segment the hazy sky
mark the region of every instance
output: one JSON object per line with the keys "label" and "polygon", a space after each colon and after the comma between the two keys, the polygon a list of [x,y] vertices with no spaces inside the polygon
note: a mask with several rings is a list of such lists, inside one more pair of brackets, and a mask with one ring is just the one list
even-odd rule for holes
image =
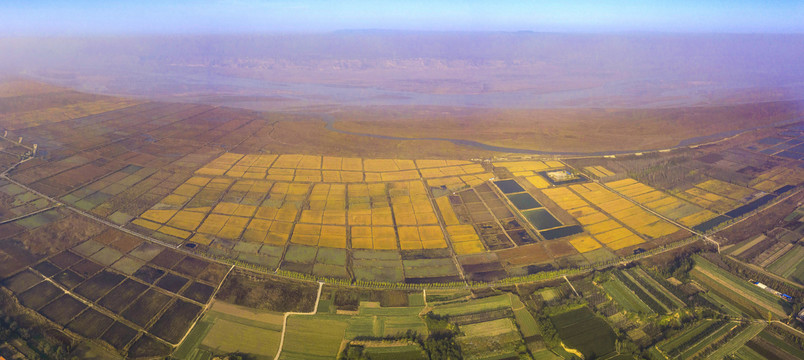
{"label": "hazy sky", "polygon": [[582,32],[615,31],[778,33],[804,33],[804,0],[783,1],[779,0],[626,0],[549,0],[483,0],[412,0],[394,1],[372,0],[99,0],[0,0],[0,36],[35,35],[237,33],[276,32],[318,32],[345,29],[441,30],[450,31],[556,31]]}

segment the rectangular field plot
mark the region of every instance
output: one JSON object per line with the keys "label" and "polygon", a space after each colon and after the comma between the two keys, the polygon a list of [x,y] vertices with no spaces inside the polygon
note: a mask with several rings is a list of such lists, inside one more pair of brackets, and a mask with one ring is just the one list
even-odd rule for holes
{"label": "rectangular field plot", "polygon": [[345,317],[334,315],[317,315],[313,316],[290,316],[287,320],[287,329],[280,359],[331,359],[337,356],[340,345],[344,337],[348,323]]}
{"label": "rectangular field plot", "polygon": [[775,317],[783,318],[787,316],[789,304],[749,282],[726,272],[710,262],[698,256],[693,256],[696,264],[691,273],[696,280],[722,298],[726,299],[746,313],[759,317],[768,316],[768,311]]}
{"label": "rectangular field plot", "polygon": [[616,336],[610,326],[603,320],[595,316],[593,312],[586,306],[549,317],[555,327],[558,335],[566,346],[570,348],[575,349],[587,357],[593,354],[601,356],[611,353],[615,350],[614,346]]}

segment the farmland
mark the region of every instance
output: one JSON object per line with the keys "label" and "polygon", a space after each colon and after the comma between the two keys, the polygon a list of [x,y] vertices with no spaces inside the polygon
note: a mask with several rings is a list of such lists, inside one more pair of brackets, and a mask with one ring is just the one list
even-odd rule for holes
{"label": "farmland", "polygon": [[[640,155],[592,156],[543,156],[494,152],[432,140],[393,140],[334,132],[305,114],[258,112],[196,104],[166,103],[60,92],[48,96],[60,103],[41,108],[23,100],[0,112],[2,128],[26,139],[22,144],[4,141],[0,165],[16,167],[0,180],[0,282],[2,293],[24,318],[78,343],[112,353],[111,357],[203,359],[241,353],[263,359],[333,358],[351,351],[377,358],[422,358],[443,350],[468,358],[570,358],[574,355],[605,358],[801,357],[800,341],[780,323],[792,318],[804,273],[799,185],[804,182],[798,143],[804,129],[792,126],[765,129],[711,146]],[[793,304],[748,282],[760,281],[795,298]],[[39,154],[21,161],[31,143],[38,144]],[[678,170],[679,177],[664,176],[665,167]],[[711,236],[706,243],[687,229]]]}

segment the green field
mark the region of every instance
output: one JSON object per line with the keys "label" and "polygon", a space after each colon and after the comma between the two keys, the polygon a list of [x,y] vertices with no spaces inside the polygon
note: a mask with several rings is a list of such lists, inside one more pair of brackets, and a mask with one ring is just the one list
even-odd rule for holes
{"label": "green field", "polygon": [[258,310],[217,302],[196,325],[174,354],[175,359],[194,359],[200,357],[238,352],[254,355],[258,359],[272,359],[278,350],[282,326],[282,314]]}
{"label": "green field", "polygon": [[606,321],[596,316],[588,307],[584,306],[573,310],[551,316],[550,319],[558,334],[563,343],[569,348],[575,349],[581,352],[585,358],[602,357],[615,351],[615,345],[616,335]]}
{"label": "green field", "polygon": [[348,325],[348,317],[336,315],[321,315],[305,316],[293,315],[288,317],[284,344],[280,359],[332,359],[337,356]]}
{"label": "green field", "polygon": [[769,265],[766,269],[778,275],[799,283],[804,284],[804,246],[796,245],[775,261]]}
{"label": "green field", "polygon": [[757,324],[752,324],[743,330],[714,352],[710,354],[710,358],[722,358],[727,355],[733,353],[744,346],[746,342],[750,340],[758,334],[765,328],[766,324],[762,323],[755,323]]}
{"label": "green field", "polygon": [[687,326],[684,331],[669,339],[657,345],[664,353],[671,353],[683,350],[682,346],[686,345],[694,338],[700,335],[711,328],[715,322],[714,320],[701,320],[693,326]]}
{"label": "green field", "polygon": [[512,297],[512,302],[513,312],[520,331],[523,337],[526,338],[540,334],[538,325],[534,317],[521,301],[519,297]]}
{"label": "green field", "polygon": [[602,286],[611,297],[622,307],[627,310],[633,312],[648,313],[652,313],[654,312],[629,289],[616,278],[610,280],[603,283]]}
{"label": "green field", "polygon": [[693,256],[696,265],[690,273],[697,281],[716,293],[723,298],[733,302],[737,306],[751,315],[759,317],[766,317],[769,310],[777,318],[786,318],[789,305],[770,293],[763,290],[751,283],[727,272],[701,257],[697,256]]}
{"label": "green field", "polygon": [[680,358],[685,359],[692,358],[696,354],[701,351],[714,342],[727,335],[732,330],[737,327],[737,323],[725,323],[715,329],[711,328],[707,331],[708,334],[695,343],[690,345],[680,354]]}
{"label": "green field", "polygon": [[495,320],[465,325],[461,326],[460,330],[464,334],[456,339],[461,347],[464,358],[469,359],[506,358],[516,355],[518,347],[524,343],[513,322],[509,317]]}

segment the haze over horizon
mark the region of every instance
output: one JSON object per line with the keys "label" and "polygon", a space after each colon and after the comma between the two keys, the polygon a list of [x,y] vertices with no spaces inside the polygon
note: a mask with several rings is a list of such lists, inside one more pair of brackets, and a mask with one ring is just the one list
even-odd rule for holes
{"label": "haze over horizon", "polygon": [[684,0],[671,2],[652,0],[646,1],[590,0],[563,2],[502,0],[493,2],[483,1],[375,1],[363,0],[329,1],[307,0],[300,1],[216,0],[189,1],[183,0],[166,2],[153,0],[121,1],[80,0],[67,2],[48,0],[9,0],[0,5],[0,37],[17,36],[187,34],[275,33],[288,32],[328,32],[346,29],[382,29],[412,31],[527,31],[550,32],[644,32],[699,33],[804,33],[804,3],[797,1],[758,1]]}

